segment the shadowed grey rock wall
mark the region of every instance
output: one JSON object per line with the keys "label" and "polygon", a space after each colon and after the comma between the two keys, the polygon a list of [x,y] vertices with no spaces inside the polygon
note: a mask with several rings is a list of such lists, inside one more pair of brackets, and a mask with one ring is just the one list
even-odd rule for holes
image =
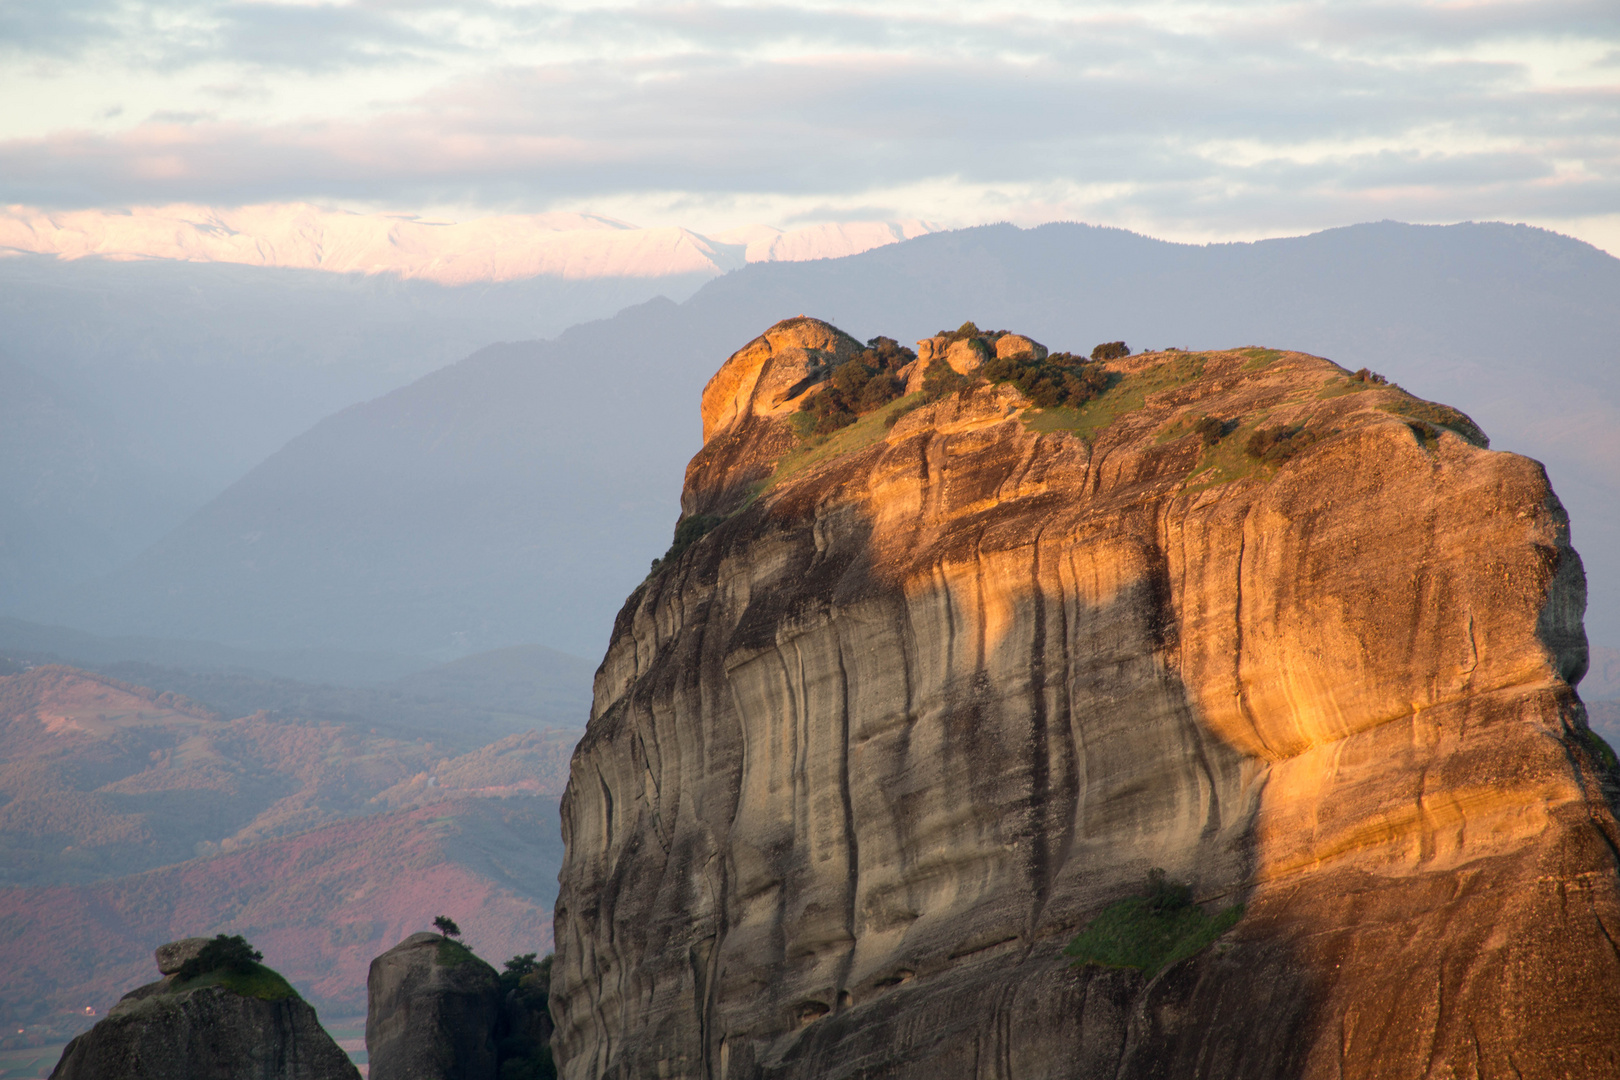
{"label": "shadowed grey rock wall", "polygon": [[373,961],[369,973],[366,1035],[370,1080],[496,1080],[498,1072],[496,1037],[503,1007],[496,972],[464,947],[435,933],[415,933]]}
{"label": "shadowed grey rock wall", "polygon": [[254,973],[252,986],[235,985],[235,980],[203,977],[181,982],[177,972],[208,940],[195,937],[159,947],[156,958],[165,978],[128,993],[94,1028],[70,1042],[51,1077],[56,1080],[359,1080],[358,1070],[320,1025],[314,1009],[287,988],[284,996],[261,997],[257,994],[278,995],[285,986],[277,975]]}

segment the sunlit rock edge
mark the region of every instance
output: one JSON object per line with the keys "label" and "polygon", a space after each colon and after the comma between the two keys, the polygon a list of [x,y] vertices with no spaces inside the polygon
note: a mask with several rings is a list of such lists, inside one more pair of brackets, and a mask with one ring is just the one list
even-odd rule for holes
{"label": "sunlit rock edge", "polygon": [[[796,444],[788,415],[857,344],[827,325],[802,318],[778,325],[727,361],[703,396],[705,446],[689,468],[682,509],[726,520],[629,597],[598,675],[591,725],[575,756],[562,816],[568,849],[557,908],[554,1047],[564,1076],[1213,1076],[1614,1075],[1620,995],[1614,784],[1572,685],[1585,669],[1584,582],[1564,513],[1539,464],[1409,420],[1411,399],[1395,387],[1353,386],[1336,364],[1298,353],[1153,354],[1111,363],[1123,378],[1187,369],[1108,425],[1042,432],[1016,389],[995,385],[914,410],[874,441],[772,482]],[[1101,906],[1137,891],[1152,866],[1190,883],[1202,903],[1246,903],[1245,919],[1212,949],[1151,979],[1129,970],[1071,970],[1060,947]],[[1209,453],[1185,425],[1205,414],[1257,426],[1304,424],[1323,438],[1281,467],[1201,473]]]}

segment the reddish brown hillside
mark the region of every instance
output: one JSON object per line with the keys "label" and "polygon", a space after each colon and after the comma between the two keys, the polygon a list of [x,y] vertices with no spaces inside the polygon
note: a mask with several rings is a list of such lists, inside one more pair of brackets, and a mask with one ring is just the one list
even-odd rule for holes
{"label": "reddish brown hillside", "polygon": [[504,799],[455,798],[422,807],[351,820],[225,854],[100,884],[0,889],[0,1011],[17,1018],[40,1019],[36,1006],[58,1017],[91,1006],[101,1015],[124,992],[152,978],[151,949],[168,939],[221,932],[245,934],[308,998],[327,1011],[364,1010],[366,970],[371,959],[409,933],[430,927],[433,915],[448,914],[460,924],[471,947],[496,964],[516,952],[547,951],[551,941],[549,910],[532,895],[555,876],[561,854],[554,799],[522,796]]}
{"label": "reddish brown hillside", "polygon": [[470,942],[492,960],[547,947],[560,848],[555,813],[576,731],[515,734],[455,758],[429,742],[367,734],[353,727],[262,713],[227,721],[186,699],[66,667],[42,667],[0,679],[0,1021],[46,1025],[25,1039],[74,1033],[67,1010],[104,1007],[150,975],[152,948],[181,935],[244,932],[313,1000],[345,1010],[364,1009],[364,974],[370,958],[440,913],[466,926]]}
{"label": "reddish brown hillside", "polygon": [[431,742],[363,734],[346,725],[308,722],[262,714],[225,721],[187,699],[66,667],[51,665],[0,679],[0,886],[90,882],[146,870],[321,826],[341,818],[443,798],[447,789],[560,795],[575,732],[517,734],[455,759]]}

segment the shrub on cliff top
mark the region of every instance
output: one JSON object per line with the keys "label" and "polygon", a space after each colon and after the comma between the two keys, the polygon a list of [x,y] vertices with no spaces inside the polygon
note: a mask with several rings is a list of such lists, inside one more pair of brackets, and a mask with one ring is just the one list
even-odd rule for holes
{"label": "shrub on cliff top", "polygon": [[1125,358],[1130,355],[1130,350],[1123,340],[1098,344],[1092,351],[1091,359],[1097,361],[1106,361]]}
{"label": "shrub on cliff top", "polygon": [[985,336],[983,331],[978,328],[975,323],[970,320],[964,322],[960,327],[953,331],[943,330],[934,336],[938,338],[944,338],[946,346],[960,340],[971,340]]}
{"label": "shrub on cliff top", "polygon": [[[539,1036],[544,1029],[538,1029],[533,1022],[514,1022],[509,1007],[498,1046],[500,1080],[552,1080],[557,1075],[548,1044]],[[506,962],[505,969],[498,977],[503,1001],[509,1001],[515,996],[522,1009],[532,1017],[545,1015],[549,1001],[549,984],[553,958],[550,954],[537,962],[535,952],[516,956]]]}
{"label": "shrub on cliff top", "polygon": [[936,401],[950,394],[960,392],[972,385],[973,380],[956,372],[943,358],[935,358],[926,370],[923,382],[924,401]]}
{"label": "shrub on cliff top", "polygon": [[1166,967],[1199,953],[1234,925],[1242,916],[1243,905],[1232,906],[1213,916],[1206,914],[1193,900],[1190,886],[1169,882],[1162,870],[1151,870],[1146,894],[1115,902],[1085,926],[1064,950],[1078,968],[1090,965],[1141,970],[1150,977]]}
{"label": "shrub on cliff top", "polygon": [[1211,447],[1220,441],[1228,432],[1228,427],[1225,421],[1211,416],[1204,416],[1194,426],[1195,433],[1199,435],[1204,446]]}
{"label": "shrub on cliff top", "polygon": [[262,953],[255,949],[240,935],[227,936],[220,933],[200,950],[198,954],[185,962],[176,973],[180,982],[214,971],[251,972],[263,957]]}
{"label": "shrub on cliff top", "polygon": [[196,956],[186,961],[174,975],[175,988],[188,990],[197,985],[219,985],[241,996],[273,1001],[297,996],[296,992],[281,975],[260,963],[263,954],[255,949],[240,935],[227,936],[220,934],[205,945]]}
{"label": "shrub on cliff top", "polygon": [[1106,391],[1110,383],[1109,374],[1098,365],[1069,353],[1052,354],[1043,360],[1027,352],[1012,356],[989,359],[979,371],[991,383],[1011,382],[1038,408],[1077,407]]}
{"label": "shrub on cliff top", "polygon": [[500,987],[503,995],[515,990],[520,991],[520,995],[532,1008],[544,1010],[549,992],[549,982],[554,956],[550,954],[538,961],[536,953],[516,955],[504,963],[504,969],[499,976]]}
{"label": "shrub on cliff top", "polygon": [[893,339],[879,336],[870,340],[866,350],[834,369],[828,382],[820,392],[808,397],[799,408],[815,417],[812,434],[828,434],[855,422],[858,417],[882,407],[904,394],[904,385],[897,376],[898,370],[916,359],[914,352],[901,346]]}
{"label": "shrub on cliff top", "polygon": [[[1489,439],[1481,429],[1465,414],[1451,407],[1409,396],[1381,405],[1382,410],[1429,427],[1449,429],[1480,448],[1489,448]],[[1426,432],[1420,428],[1415,428],[1413,432],[1427,443],[1438,436],[1438,431]]]}
{"label": "shrub on cliff top", "polygon": [[1280,464],[1294,456],[1317,440],[1317,436],[1300,425],[1256,429],[1244,445],[1245,452],[1250,456],[1266,464]]}

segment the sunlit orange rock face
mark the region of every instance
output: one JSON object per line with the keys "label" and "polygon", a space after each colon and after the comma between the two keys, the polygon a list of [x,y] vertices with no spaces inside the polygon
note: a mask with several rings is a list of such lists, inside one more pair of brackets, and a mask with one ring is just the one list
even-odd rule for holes
{"label": "sunlit orange rock face", "polygon": [[[726,362],[703,399],[706,444],[688,470],[683,512],[721,523],[634,592],[619,615],[563,807],[567,853],[556,917],[555,1050],[564,1077],[833,1078],[1613,1077],[1620,1074],[1620,929],[1615,779],[1572,686],[1586,666],[1583,577],[1564,512],[1536,461],[1488,450],[1468,419],[1307,355],[1256,350],[1138,355],[1109,363],[1115,385],[1079,413],[1039,412],[1010,384],[978,386],[906,413],[889,428],[871,417],[819,444],[796,436],[792,412],[856,346],[830,326],[803,318],[779,324]],[[1245,917],[1210,949],[1160,972],[1071,967],[1061,947],[1106,905],[1139,891],[1151,867],[1189,884],[1210,910],[1244,902]],[[1250,431],[1299,428],[1302,450],[1272,464],[1244,451]],[[1208,416],[1226,425],[1209,444],[1194,425]]]}

